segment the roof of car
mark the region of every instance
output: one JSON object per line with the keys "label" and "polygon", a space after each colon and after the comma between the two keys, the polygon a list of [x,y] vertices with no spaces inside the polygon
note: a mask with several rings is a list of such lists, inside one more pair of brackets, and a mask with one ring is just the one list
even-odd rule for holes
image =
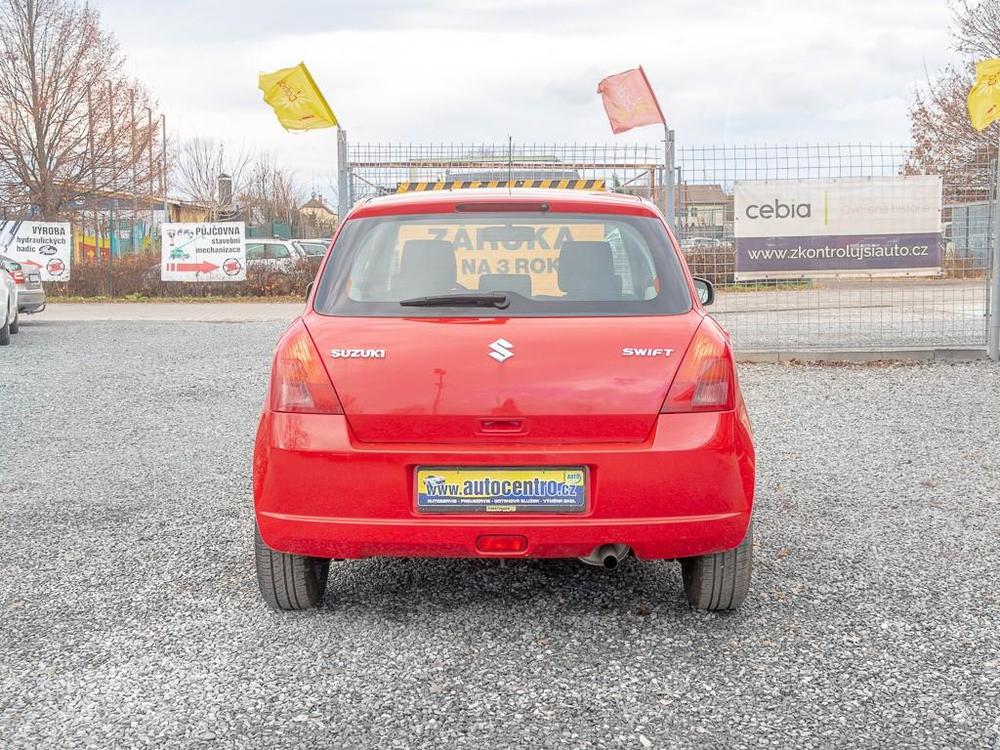
{"label": "roof of car", "polygon": [[456,211],[456,205],[474,203],[546,203],[553,212],[613,213],[652,216],[658,215],[654,205],[636,196],[602,191],[514,188],[465,189],[399,193],[373,198],[354,207],[348,218],[418,213],[440,213]]}

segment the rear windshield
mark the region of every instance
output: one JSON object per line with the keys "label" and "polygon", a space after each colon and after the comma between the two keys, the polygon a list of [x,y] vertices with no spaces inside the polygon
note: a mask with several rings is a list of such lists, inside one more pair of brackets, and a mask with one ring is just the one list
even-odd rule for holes
{"label": "rear windshield", "polygon": [[[315,304],[317,312],[333,315],[407,317],[475,316],[480,317],[680,314],[690,310],[692,303],[681,266],[661,223],[655,218],[616,215],[549,213],[513,214],[457,213],[377,217],[348,220],[338,238],[319,284]],[[502,309],[447,304],[447,298],[431,306],[401,305],[418,297],[503,293],[509,303]]]}

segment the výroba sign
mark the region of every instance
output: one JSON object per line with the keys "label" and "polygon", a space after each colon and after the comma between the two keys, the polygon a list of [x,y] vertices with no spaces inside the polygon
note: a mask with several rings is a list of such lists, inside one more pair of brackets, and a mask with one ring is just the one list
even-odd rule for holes
{"label": "v\u00fdroba sign", "polygon": [[834,275],[933,275],[940,273],[942,257],[941,220],[942,179],[938,176],[902,176],[892,177],[749,181],[735,182],[734,210],[736,247],[735,274],[736,280]]}
{"label": "v\u00fdroba sign", "polygon": [[37,274],[41,282],[69,282],[72,253],[72,235],[69,223],[4,220],[0,220],[0,254],[5,255],[20,263],[28,276]]}

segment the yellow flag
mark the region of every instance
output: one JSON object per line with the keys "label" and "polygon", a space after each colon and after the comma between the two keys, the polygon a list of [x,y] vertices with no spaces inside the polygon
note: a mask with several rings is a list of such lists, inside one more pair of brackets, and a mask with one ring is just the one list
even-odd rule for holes
{"label": "yellow flag", "polygon": [[304,64],[300,62],[297,66],[259,75],[259,87],[264,93],[264,101],[273,108],[280,123],[288,130],[306,130],[338,126],[338,120]]}
{"label": "yellow flag", "polygon": [[1000,118],[1000,59],[992,59],[976,63],[976,80],[967,97],[967,103],[970,119],[974,128],[981,131]]}

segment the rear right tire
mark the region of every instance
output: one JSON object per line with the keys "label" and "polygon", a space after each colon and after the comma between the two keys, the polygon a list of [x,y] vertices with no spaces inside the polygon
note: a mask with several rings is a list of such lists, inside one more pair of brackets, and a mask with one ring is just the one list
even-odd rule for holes
{"label": "rear right tire", "polygon": [[15,312],[15,316],[13,320],[10,324],[10,333],[15,334],[19,333],[19,312]]}
{"label": "rear right tire", "polygon": [[257,578],[262,597],[273,610],[290,611],[315,608],[322,600],[326,589],[330,560],[308,557],[271,550],[264,542],[255,523],[255,554]]}
{"label": "rear right tire", "polygon": [[5,321],[2,327],[0,327],[0,346],[6,346],[10,344],[10,337],[11,331],[10,326],[10,322],[5,320]]}
{"label": "rear right tire", "polygon": [[680,560],[685,591],[689,602],[695,608],[710,611],[722,611],[738,609],[746,598],[751,580],[753,526],[751,522],[742,543],[734,549],[723,552]]}

